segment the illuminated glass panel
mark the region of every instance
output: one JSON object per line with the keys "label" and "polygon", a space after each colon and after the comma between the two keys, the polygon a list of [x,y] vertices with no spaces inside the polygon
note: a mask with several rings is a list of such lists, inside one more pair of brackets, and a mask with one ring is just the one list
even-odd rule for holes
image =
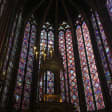
{"label": "illuminated glass panel", "polygon": [[45,51],[47,47],[47,33],[45,29],[44,28],[41,32],[41,36],[39,37],[41,37],[40,42],[40,62],[38,63],[41,63],[42,50],[44,50]]}
{"label": "illuminated glass panel", "polygon": [[[11,69],[13,69],[14,63],[15,59],[14,61],[16,55],[16,51],[18,47],[17,44],[18,46],[19,37],[21,26],[22,17],[21,14],[22,16],[21,12],[18,19],[17,27],[15,33],[15,37],[14,37],[12,50],[9,61],[9,64],[7,74],[12,74],[11,73]],[[7,75],[9,76],[11,75]]]}
{"label": "illuminated glass panel", "polygon": [[6,57],[3,68],[3,75],[5,75],[6,74],[7,66],[9,58],[10,53],[12,48],[13,42],[13,41],[15,34],[16,23],[18,19],[17,16],[18,18],[17,14],[13,25],[12,31],[10,36],[9,43],[7,51]]}
{"label": "illuminated glass panel", "polygon": [[[93,14],[92,16],[92,20],[93,26],[95,32],[97,43],[98,48],[102,62],[102,63],[104,70],[105,75],[107,82],[108,87],[110,92],[110,97],[112,93],[112,87],[111,74],[108,67],[108,62],[109,64],[112,59],[111,55],[110,57],[110,61],[109,59],[107,63],[106,57],[104,51],[105,50],[106,50],[105,48],[104,50],[103,47],[102,42],[100,36],[97,25],[96,24],[95,18]],[[109,47],[107,46],[107,52],[105,51],[106,52],[106,56],[108,52],[110,55],[111,53]],[[100,25],[101,23],[99,19],[98,18],[97,20]],[[103,28],[99,31],[104,32],[103,29]],[[103,39],[105,37],[101,38]],[[106,35],[102,35],[104,36]],[[104,44],[104,41],[103,42]]]}
{"label": "illuminated glass panel", "polygon": [[41,51],[43,47],[45,49],[47,46],[46,42],[47,44],[47,33],[44,29],[43,31],[42,29],[41,34],[40,47],[40,49]]}
{"label": "illuminated glass panel", "polygon": [[74,53],[73,49],[72,38],[71,31],[67,29],[66,32],[65,36],[66,40],[66,47],[67,55],[68,69],[69,82],[70,88],[71,101],[74,105],[75,103],[75,105],[78,111],[79,109],[79,103],[78,94],[77,83],[75,70],[75,66]]}
{"label": "illuminated glass panel", "polygon": [[52,72],[48,71],[47,72],[47,94],[54,94],[54,74]]}
{"label": "illuminated glass panel", "polygon": [[[40,40],[40,54],[39,65],[41,64],[42,52],[43,51],[45,51],[47,47],[47,34],[46,29],[44,29],[41,31]],[[42,98],[42,78],[41,76],[40,82],[39,93],[40,97],[39,97],[41,102]],[[44,28],[47,28],[45,27],[47,26],[43,25]],[[41,67],[39,67],[39,68],[40,68]]]}
{"label": "illuminated glass panel", "polygon": [[22,93],[23,89],[23,84],[24,78],[25,72],[24,74],[25,70],[26,60],[27,57],[28,43],[30,32],[30,25],[29,21],[26,25],[25,31],[24,34],[24,40],[23,41],[21,54],[20,59],[18,72],[17,77],[17,82],[15,92],[15,97],[16,101],[15,108],[17,108],[17,110],[20,106]]}
{"label": "illuminated glass panel", "polygon": [[[80,111],[79,106],[78,92],[77,87],[77,83],[75,69],[74,55],[72,42],[72,38],[71,31],[68,29],[66,29],[66,31],[64,35],[64,31],[60,31],[59,34],[59,49],[63,59],[64,71],[64,77],[62,73],[61,74],[60,76],[61,80],[60,78],[61,82],[61,93],[63,101],[64,101],[66,96],[68,98],[68,85],[70,89],[71,103],[74,104],[77,110]],[[64,78],[65,77],[66,92],[66,95],[63,92],[65,91],[64,88]],[[67,74],[69,76],[67,78]],[[69,80],[68,82],[68,78],[69,77]]]}
{"label": "illuminated glass panel", "polygon": [[30,101],[31,89],[32,77],[33,67],[33,63],[34,55],[33,50],[35,42],[36,36],[36,29],[35,25],[32,25],[31,33],[30,38],[29,52],[28,55],[27,68],[25,80],[24,89],[24,97],[23,101],[22,106],[23,109],[27,109],[29,106]]}
{"label": "illuminated glass panel", "polygon": [[[46,58],[47,57],[49,57],[49,54],[51,49],[54,50],[54,34],[52,30],[53,30],[53,29],[49,22],[45,23],[47,24],[44,24],[42,28],[43,28],[41,32],[40,43],[40,55],[39,64],[41,64],[41,60],[43,57],[43,52],[47,54]],[[54,74],[52,72],[48,71],[47,70],[45,74],[44,72],[44,83],[43,81],[44,84],[42,84],[42,76],[41,78],[39,91],[40,97],[40,102],[42,99],[42,92],[45,93],[50,94],[54,94]],[[47,90],[45,90],[45,87],[47,87]],[[44,89],[42,86],[44,85]]]}
{"label": "illuminated glass panel", "polygon": [[81,65],[82,75],[84,87],[85,95],[87,106],[87,110],[90,111],[95,110],[93,99],[93,95],[92,92],[90,79],[88,69],[86,56],[85,52],[85,48],[84,47],[82,35],[81,28],[80,26],[77,26],[76,32],[77,36],[78,44],[78,48],[80,57],[80,61]]}
{"label": "illuminated glass panel", "polygon": [[[50,71],[47,71],[47,92],[48,94],[54,94],[54,74],[51,72]],[[49,51],[52,49],[52,50],[54,50],[54,33],[51,31],[48,32],[48,53],[49,53]],[[50,30],[52,30],[52,27],[50,27]],[[48,55],[50,55],[48,54]]]}
{"label": "illuminated glass panel", "polygon": [[[13,36],[15,36],[13,41],[12,51],[10,56],[8,69],[7,74],[9,74],[11,73],[11,69],[13,69],[14,63],[14,59],[16,55],[16,50],[18,46],[17,45],[19,39],[19,35],[21,27],[21,19],[22,21],[21,12],[18,19],[18,21],[16,31],[15,30],[15,35],[13,33]],[[9,76],[11,75],[7,75]]]}
{"label": "illuminated glass panel", "polygon": [[[99,27],[102,38],[103,43],[107,56],[110,68],[112,67],[112,54],[109,47],[107,40],[107,38],[104,32],[104,30],[99,18],[98,14],[96,12],[96,16],[98,23]],[[112,71],[112,69],[111,69],[111,73]]]}
{"label": "illuminated glass panel", "polygon": [[90,72],[92,80],[93,87],[94,93],[96,104],[98,110],[101,109],[103,109],[105,107],[104,104],[102,93],[100,85],[100,80],[99,82],[98,74],[96,66],[93,52],[92,48],[91,39],[90,41],[90,36],[87,26],[85,22],[84,21],[82,26],[84,38],[86,52],[87,54],[88,63],[90,70]]}
{"label": "illuminated glass panel", "polygon": [[[67,73],[67,64],[66,59],[67,61],[66,53],[65,42],[64,31],[60,31],[59,34],[59,48],[61,55],[63,59],[64,70],[65,80],[66,85],[65,83],[66,87],[66,97],[68,97],[68,86]],[[61,95],[64,102],[65,99],[65,97],[64,90],[65,92],[64,87],[64,80],[63,73],[60,74],[61,86]]]}
{"label": "illuminated glass panel", "polygon": [[[20,12],[19,16],[17,16],[17,24],[15,29],[14,32],[11,32],[11,37],[9,38],[11,38],[9,42],[9,45],[10,49],[11,47],[13,48],[11,49],[10,50],[10,56],[11,57],[6,57],[6,61],[9,60],[8,64],[7,62],[7,67],[8,67],[6,71],[8,73],[5,73],[9,75],[6,75],[6,79],[3,93],[3,94],[1,103],[2,102],[3,102],[8,98],[6,97],[9,91],[8,88],[9,90],[10,81],[13,76],[12,75],[14,74],[12,74],[14,67],[15,61],[16,51],[18,47],[17,45],[19,38],[20,31],[21,27],[21,23],[22,17]],[[15,26],[16,25],[13,25],[13,29]],[[12,40],[13,37],[13,42]],[[10,45],[11,44],[12,42],[12,45]],[[9,52],[9,47],[8,49]],[[15,22],[14,24],[16,24]],[[8,56],[8,54],[6,55]],[[6,65],[6,62],[5,63]]]}
{"label": "illuminated glass panel", "polygon": [[[63,71],[60,71],[60,88],[61,88],[61,98],[62,98],[62,102],[64,102],[65,101],[65,96],[67,100],[67,93],[68,93],[68,91],[66,91],[67,89],[66,88],[69,87],[67,86],[67,80],[65,79],[64,75],[68,75],[63,73]],[[65,85],[65,82],[66,82],[66,85]],[[65,92],[67,92],[66,94]],[[66,86],[67,86],[67,87]],[[66,89],[66,90],[65,89]]]}
{"label": "illuminated glass panel", "polygon": [[49,31],[48,34],[48,53],[51,47],[52,48],[54,49],[54,33],[51,31]]}
{"label": "illuminated glass panel", "polygon": [[109,14],[111,18],[112,21],[112,0],[107,0],[106,4]]}

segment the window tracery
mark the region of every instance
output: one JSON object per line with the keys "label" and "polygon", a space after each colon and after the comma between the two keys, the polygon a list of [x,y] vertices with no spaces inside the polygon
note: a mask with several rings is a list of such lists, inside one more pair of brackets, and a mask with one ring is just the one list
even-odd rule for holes
{"label": "window tracery", "polygon": [[80,57],[80,61],[82,73],[83,83],[84,85],[85,97],[87,105],[87,109],[88,111],[92,111],[96,109],[94,108],[97,108],[97,110],[102,109],[105,107],[104,103],[101,89],[100,84],[100,82],[98,76],[97,67],[96,67],[94,55],[92,46],[89,32],[88,28],[84,20],[82,19],[76,22],[76,32],[78,43],[78,49]]}

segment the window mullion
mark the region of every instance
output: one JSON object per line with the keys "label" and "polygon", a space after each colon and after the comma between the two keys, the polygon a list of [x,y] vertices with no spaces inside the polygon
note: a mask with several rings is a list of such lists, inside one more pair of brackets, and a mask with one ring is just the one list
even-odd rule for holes
{"label": "window mullion", "polygon": [[[26,62],[24,72],[23,84],[22,91],[21,100],[20,109],[22,109],[22,107],[24,96],[24,88],[26,80],[25,81],[27,70],[28,58],[30,47],[30,42],[31,34],[32,26],[30,22],[30,29],[28,41],[28,47],[27,51]],[[23,39],[23,41],[24,41],[24,40]]]}
{"label": "window mullion", "polygon": [[88,57],[87,53],[86,48],[84,37],[82,26],[81,25],[81,30],[83,42],[85,53],[87,64],[89,75],[88,73],[90,80],[92,90],[93,98],[93,99],[95,107],[95,110],[97,110],[95,97],[93,86],[92,81],[90,70],[89,64]]}

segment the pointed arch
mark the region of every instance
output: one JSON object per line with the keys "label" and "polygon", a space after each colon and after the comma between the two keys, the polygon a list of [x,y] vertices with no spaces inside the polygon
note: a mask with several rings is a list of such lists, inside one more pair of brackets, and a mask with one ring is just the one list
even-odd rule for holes
{"label": "pointed arch", "polygon": [[13,68],[15,64],[16,51],[18,42],[19,40],[19,36],[21,27],[22,19],[22,14],[21,12],[17,14],[14,21],[12,28],[11,34],[10,34],[8,47],[5,59],[3,66],[3,74],[2,74],[5,80],[5,84],[3,89],[2,87],[3,91],[2,96],[2,104],[3,106],[6,101],[8,96],[7,95],[9,91],[10,87],[9,89],[11,83],[10,80],[11,80],[13,76],[12,77]]}
{"label": "pointed arch", "polygon": [[82,36],[81,26],[79,24],[76,29],[76,33],[78,42],[78,48],[80,57],[80,61],[81,65],[82,75],[84,87],[85,93],[85,97],[87,105],[87,110],[91,110],[90,111],[95,109],[94,104],[92,92],[91,84],[89,74],[87,63],[86,56],[85,52],[84,47]]}
{"label": "pointed arch", "polygon": [[[73,49],[72,34],[70,28],[70,26],[65,22],[63,22],[62,27],[60,27],[61,29],[59,31],[59,48],[62,58],[63,58],[64,72],[66,87],[66,93],[65,97],[62,96],[62,98],[68,97],[67,98],[68,102],[70,100],[71,103],[75,105],[75,106],[78,111],[80,110],[79,103],[78,93],[77,84],[76,74],[75,65],[74,53]],[[64,76],[63,78],[61,74],[61,82],[63,82]],[[64,90],[63,91],[64,87],[60,88],[62,89],[62,94]],[[61,86],[63,86],[62,84]]]}
{"label": "pointed arch", "polygon": [[78,43],[78,47],[80,59],[81,69],[82,71],[83,85],[84,83],[85,97],[87,105],[87,110],[90,111],[99,110],[104,108],[105,107],[104,103],[101,89],[100,85],[100,81],[99,81],[97,69],[94,56],[93,50],[90,37],[89,31],[87,26],[84,20],[83,20],[81,25],[80,22],[76,22],[78,23],[77,27],[76,32]]}
{"label": "pointed arch", "polygon": [[[61,96],[62,96],[62,100],[65,101],[65,98],[67,97],[67,101],[68,101],[68,80],[67,80],[68,78],[67,78],[67,65],[66,64],[67,64],[66,47],[65,47],[65,34],[64,34],[64,31],[62,30],[61,29],[64,29],[62,26],[60,26],[60,30],[59,30],[59,50],[63,59],[63,65],[64,65],[64,75],[65,77],[63,77],[63,73],[60,74],[60,80],[61,80]],[[64,89],[64,79],[66,84],[66,88]],[[63,92],[66,91],[66,93]],[[65,90],[65,89],[67,89]]]}
{"label": "pointed arch", "polygon": [[107,84],[109,89],[109,93],[111,97],[112,95],[112,87],[111,89],[112,85],[112,74],[111,76],[112,72],[112,68],[111,70],[112,66],[112,54],[111,50],[112,50],[109,46],[106,35],[105,34],[101,21],[100,21],[98,13],[96,12],[94,15],[93,13],[91,18],[94,30],[94,32],[96,36],[97,45],[101,59],[102,64],[106,80],[107,80]]}
{"label": "pointed arch", "polygon": [[20,58],[18,71],[17,75],[17,79],[16,86],[14,94],[16,102],[14,106],[15,106],[16,109],[20,109],[20,108],[24,109],[28,109],[29,108],[30,100],[31,86],[32,80],[33,64],[33,60],[34,56],[33,49],[36,38],[36,25],[30,23],[32,22],[28,21],[26,24],[25,28],[23,41],[22,46]]}
{"label": "pointed arch", "polygon": [[[54,50],[54,34],[52,25],[48,22],[46,22],[42,27],[40,38],[40,53],[39,62],[39,66],[41,65],[42,61],[46,61],[41,59],[44,57],[45,60],[47,56],[48,57],[51,55],[49,54],[51,49]],[[46,73],[44,73],[44,81],[41,81],[43,80],[41,76],[41,80],[39,85],[40,90],[39,88],[39,96],[40,94],[39,99],[41,101],[42,101],[43,93],[46,94],[54,94],[54,73],[53,73],[50,71],[46,71]],[[46,84],[46,88],[48,89],[43,88],[43,82],[45,86]],[[45,54],[46,56],[43,55]]]}

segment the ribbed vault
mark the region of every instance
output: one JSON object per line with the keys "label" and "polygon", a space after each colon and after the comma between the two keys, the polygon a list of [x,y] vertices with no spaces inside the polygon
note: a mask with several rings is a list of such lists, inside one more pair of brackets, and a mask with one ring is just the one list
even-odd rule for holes
{"label": "ribbed vault", "polygon": [[[53,20],[57,20],[58,24],[62,22],[63,21],[68,21],[68,17],[67,16],[69,15],[69,19],[70,17],[72,21],[80,12],[86,12],[90,9],[91,5],[92,3],[93,5],[93,0],[91,0],[91,2],[88,0],[74,0],[76,1],[72,0],[32,0],[34,1],[30,0],[24,0],[24,2],[22,2],[23,7],[24,5],[23,11],[24,9],[24,14],[23,14],[25,18],[32,15],[33,13],[35,17],[38,22],[40,23],[44,21],[49,21],[53,24],[56,22]],[[68,13],[69,11],[69,14]]]}

